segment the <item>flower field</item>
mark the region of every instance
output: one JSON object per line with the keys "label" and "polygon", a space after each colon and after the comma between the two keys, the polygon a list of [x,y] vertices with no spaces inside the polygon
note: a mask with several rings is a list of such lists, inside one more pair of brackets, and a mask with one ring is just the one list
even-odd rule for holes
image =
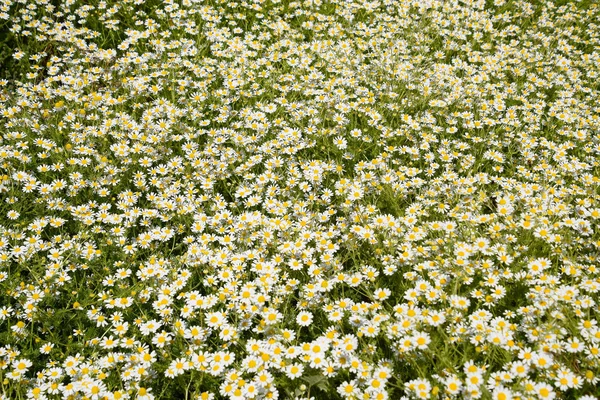
{"label": "flower field", "polygon": [[587,0],[0,0],[0,399],[315,399],[381,400],[428,399],[596,399],[600,398],[600,4]]}

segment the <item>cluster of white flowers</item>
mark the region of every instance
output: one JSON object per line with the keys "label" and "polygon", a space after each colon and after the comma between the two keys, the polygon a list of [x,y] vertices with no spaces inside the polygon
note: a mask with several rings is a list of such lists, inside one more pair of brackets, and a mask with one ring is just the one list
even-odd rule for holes
{"label": "cluster of white flowers", "polygon": [[169,398],[228,399],[326,398],[361,399],[511,399],[596,398],[600,360],[599,293],[600,220],[600,7],[592,1],[512,0],[243,0],[147,0],[94,1],[0,0],[0,20],[17,40],[13,56],[23,76],[0,83],[0,398],[139,399]]}

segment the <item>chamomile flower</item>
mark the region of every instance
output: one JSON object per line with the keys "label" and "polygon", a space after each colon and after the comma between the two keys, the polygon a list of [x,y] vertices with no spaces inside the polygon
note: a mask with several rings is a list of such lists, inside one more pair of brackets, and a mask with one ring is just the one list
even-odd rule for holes
{"label": "chamomile flower", "polygon": [[303,311],[299,313],[298,314],[296,318],[296,323],[301,326],[305,327],[310,326],[313,320],[313,314],[307,311]]}

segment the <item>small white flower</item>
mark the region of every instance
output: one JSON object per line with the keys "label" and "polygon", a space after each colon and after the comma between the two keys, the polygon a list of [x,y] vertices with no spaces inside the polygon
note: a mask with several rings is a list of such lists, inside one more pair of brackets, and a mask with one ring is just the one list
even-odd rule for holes
{"label": "small white flower", "polygon": [[296,320],[297,324],[304,327],[311,325],[311,324],[313,320],[313,314],[304,310],[297,315]]}

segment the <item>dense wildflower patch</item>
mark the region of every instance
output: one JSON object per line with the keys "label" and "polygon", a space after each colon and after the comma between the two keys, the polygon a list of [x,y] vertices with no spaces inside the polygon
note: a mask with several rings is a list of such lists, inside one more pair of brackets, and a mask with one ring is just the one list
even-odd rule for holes
{"label": "dense wildflower patch", "polygon": [[32,399],[510,399],[597,398],[600,369],[599,307],[600,258],[600,7],[591,1],[509,0],[302,0],[147,0],[94,1],[0,0],[3,37],[10,37],[12,73],[0,82],[0,398]]}

